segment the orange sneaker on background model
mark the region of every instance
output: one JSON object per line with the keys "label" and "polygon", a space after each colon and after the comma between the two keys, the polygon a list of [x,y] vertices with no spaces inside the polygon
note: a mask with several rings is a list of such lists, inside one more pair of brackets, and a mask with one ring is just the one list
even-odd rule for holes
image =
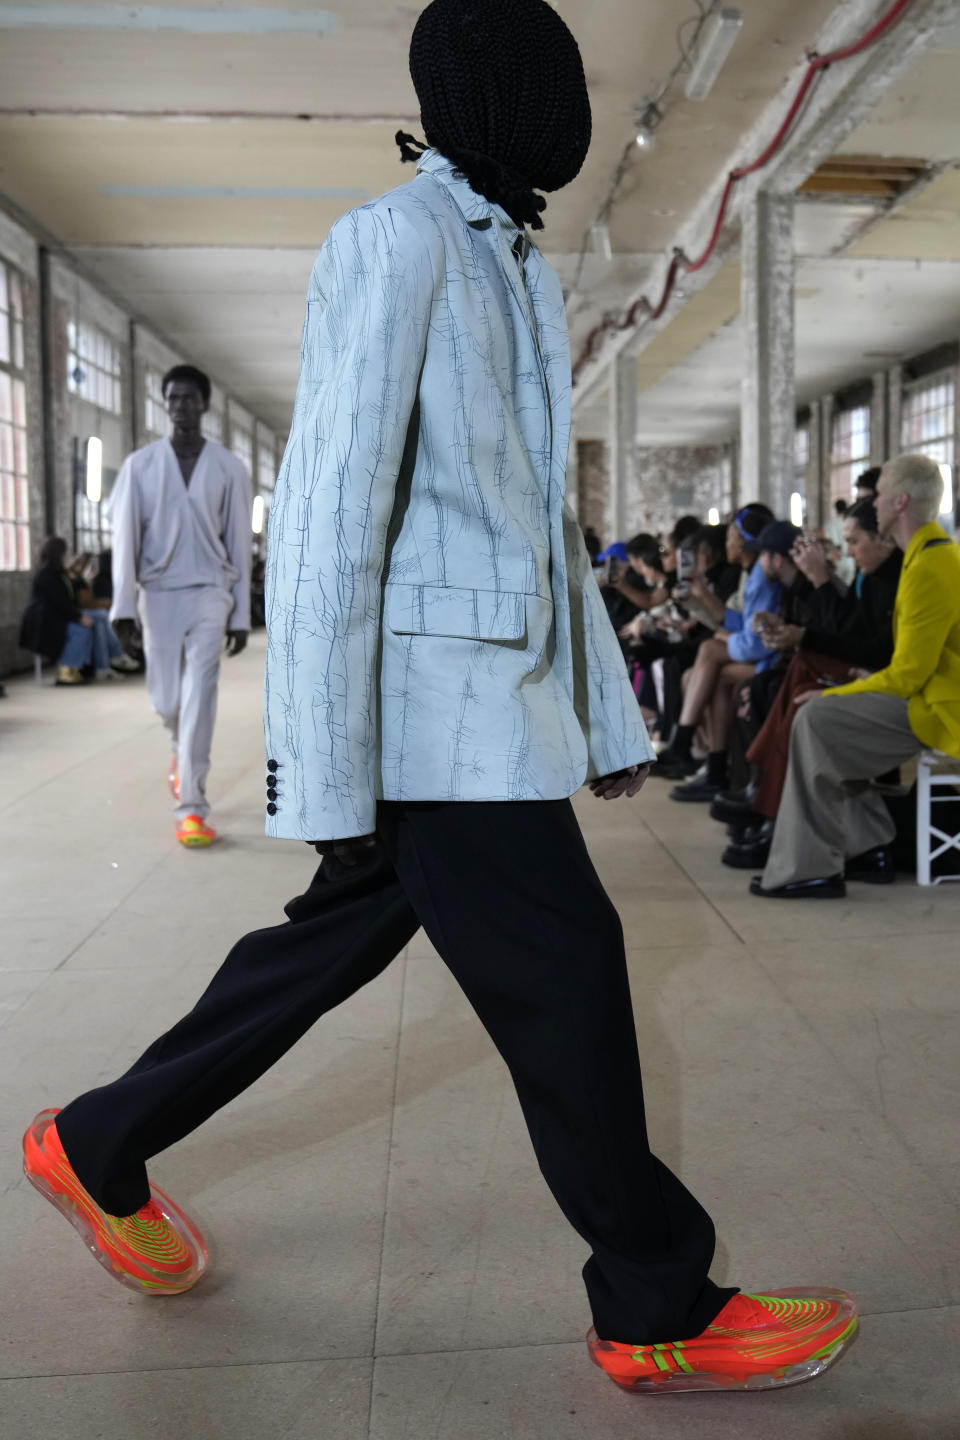
{"label": "orange sneaker on background model", "polygon": [[172,754],[167,779],[168,789],[172,797],[175,801],[179,801],[180,797],[180,781],[177,755]]}
{"label": "orange sneaker on background model", "polygon": [[211,845],[217,839],[217,832],[199,816],[191,814],[176,823],[176,836],[180,843],[189,848],[197,848]]}
{"label": "orange sneaker on background model", "polygon": [[765,1390],[798,1383],[818,1376],[843,1353],[856,1336],[858,1321],[854,1298],[842,1290],[799,1288],[754,1295],[741,1293],[734,1296],[701,1335],[682,1341],[638,1346],[601,1340],[592,1329],[586,1338],[592,1360],[617,1384],[630,1392],[651,1393],[707,1390],[730,1391]]}
{"label": "orange sneaker on background model", "polygon": [[188,1290],[201,1278],[210,1258],[204,1236],[171,1199],[151,1184],[151,1201],[130,1217],[113,1217],[101,1209],[83,1187],[65,1155],[54,1121],[59,1110],[47,1110],[37,1115],[23,1137],[23,1170],[30,1183],[59,1210],[78,1232],[95,1258],[119,1283],[145,1294],[176,1294]]}

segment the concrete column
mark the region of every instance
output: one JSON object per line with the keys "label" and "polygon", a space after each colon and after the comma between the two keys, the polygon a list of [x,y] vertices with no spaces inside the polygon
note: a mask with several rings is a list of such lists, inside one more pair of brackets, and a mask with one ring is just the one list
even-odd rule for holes
{"label": "concrete column", "polygon": [[833,511],[833,499],[831,491],[831,479],[830,460],[832,440],[832,425],[834,409],[834,400],[832,394],[821,398],[817,405],[819,416],[819,433],[818,458],[819,476],[815,520],[816,526],[823,526]]}
{"label": "concrete column", "polygon": [[821,499],[824,485],[823,472],[822,408],[819,401],[811,403],[808,429],[809,439],[809,450],[806,477],[805,511],[806,523],[813,528],[821,523],[822,504]]}
{"label": "concrete column", "polygon": [[767,503],[779,517],[787,516],[794,480],[795,397],[793,195],[772,195],[759,190],[745,205],[742,238],[741,314],[745,348],[741,409],[741,496],[744,501],[756,499]]}
{"label": "concrete column", "polygon": [[612,541],[626,541],[626,519],[634,489],[634,456],[637,432],[637,371],[635,359],[631,355],[619,354],[613,363],[610,388],[609,435],[610,480],[604,529]]}
{"label": "concrete column", "polygon": [[889,453],[889,411],[887,375],[886,371],[877,371],[872,376],[871,418],[870,429],[870,465],[883,464]]}
{"label": "concrete column", "polygon": [[887,373],[887,434],[888,448],[885,454],[874,457],[874,463],[879,464],[900,454],[903,450],[901,433],[902,419],[902,390],[903,382],[902,367],[896,364]]}

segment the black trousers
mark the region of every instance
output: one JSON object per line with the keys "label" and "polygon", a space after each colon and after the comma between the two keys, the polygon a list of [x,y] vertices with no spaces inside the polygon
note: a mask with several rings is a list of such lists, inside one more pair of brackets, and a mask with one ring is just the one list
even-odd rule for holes
{"label": "black trousers", "polygon": [[541,1170],[565,1216],[593,1250],[583,1272],[597,1330],[605,1338],[643,1344],[692,1337],[705,1329],[734,1291],[718,1289],[708,1278],[715,1234],[708,1214],[648,1148],[638,1054],[620,921],[594,870],[569,801],[497,803],[382,803],[378,816],[379,845],[357,868],[325,859],[306,893],[286,905],[287,923],[249,934],[237,943],[193,1010],[150,1048],[121,1079],[74,1099],[57,1120],[64,1148],[83,1185],[108,1214],[129,1215],[149,1199],[145,1161],[190,1132],[264,1073],[324,1014],[383,971],[422,925],[465,993],[511,1071]]}

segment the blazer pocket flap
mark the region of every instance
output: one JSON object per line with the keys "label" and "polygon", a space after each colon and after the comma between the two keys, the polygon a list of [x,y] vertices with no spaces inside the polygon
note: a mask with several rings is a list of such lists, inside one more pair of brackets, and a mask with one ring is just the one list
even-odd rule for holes
{"label": "blazer pocket flap", "polygon": [[392,583],[385,588],[384,618],[389,629],[396,634],[413,634],[477,640],[521,640],[526,629],[524,594],[517,592],[476,590],[464,588]]}

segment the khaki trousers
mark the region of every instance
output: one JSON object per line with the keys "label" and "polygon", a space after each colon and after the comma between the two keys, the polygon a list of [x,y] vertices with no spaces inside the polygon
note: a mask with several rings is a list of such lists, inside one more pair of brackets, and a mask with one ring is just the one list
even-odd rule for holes
{"label": "khaki trousers", "polygon": [[909,726],[907,700],[890,695],[869,694],[818,698],[801,707],[792,727],[787,775],[763,882],[764,888],[775,888],[791,882],[832,876],[843,871],[846,860],[894,839],[896,829],[882,797],[872,784],[873,779],[914,756],[923,748]]}
{"label": "khaki trousers", "polygon": [[150,701],[169,732],[172,749],[178,759],[180,778],[180,801],[175,811],[178,820],[192,813],[204,817],[210,812],[205,793],[217,704],[219,669],[227,618],[233,603],[230,593],[214,586],[199,586],[169,591],[141,590],[140,610],[147,667],[147,687]]}

